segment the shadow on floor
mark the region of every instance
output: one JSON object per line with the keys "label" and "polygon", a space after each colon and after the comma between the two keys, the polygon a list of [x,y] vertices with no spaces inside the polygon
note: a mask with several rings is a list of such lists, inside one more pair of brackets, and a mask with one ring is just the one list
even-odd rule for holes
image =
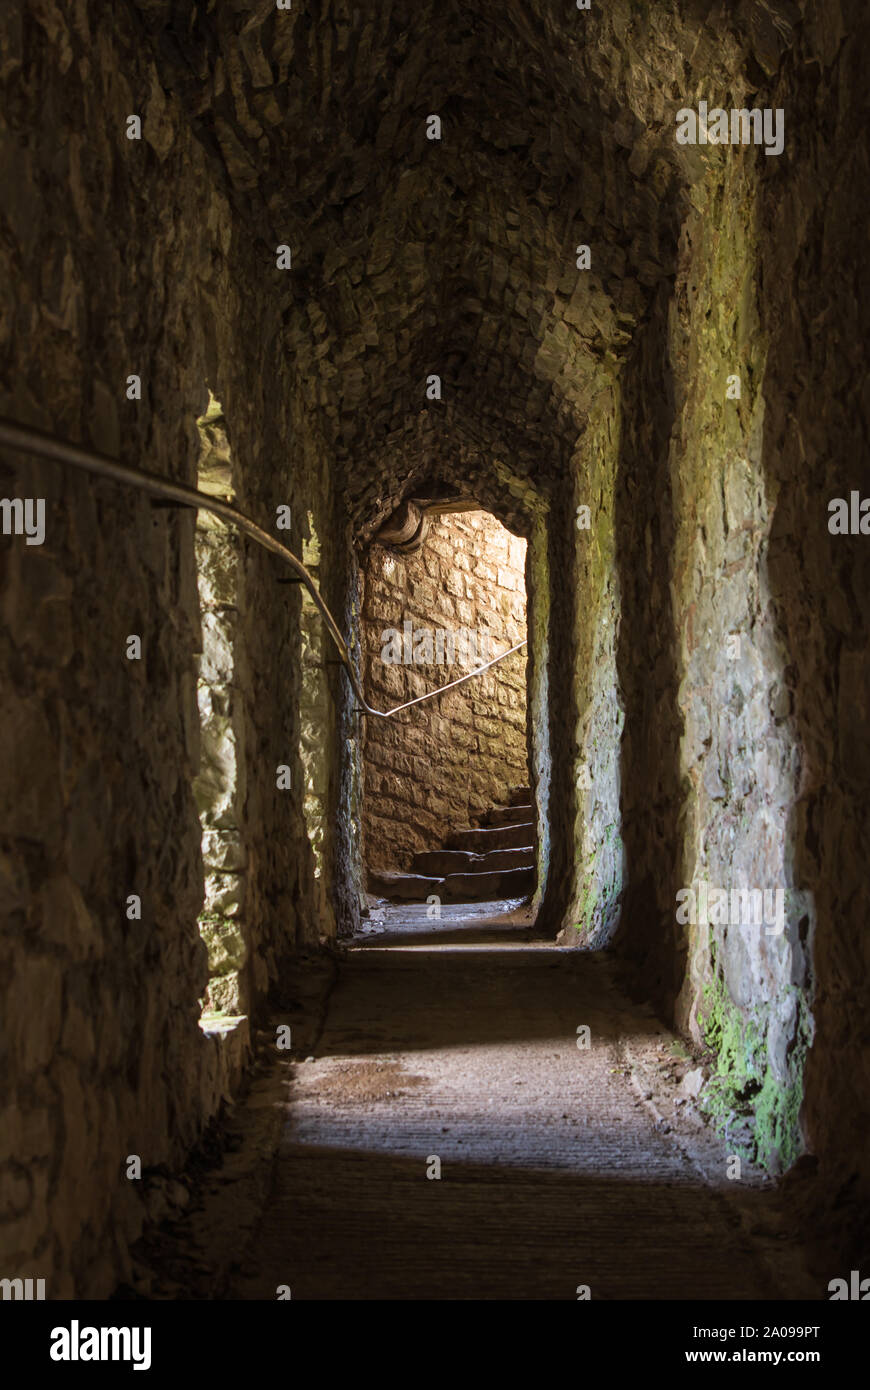
{"label": "shadow on floor", "polygon": [[[577,1285],[588,1285],[593,1299],[785,1299],[806,1296],[806,1288],[783,1285],[742,1232],[740,1221],[715,1192],[681,1186],[621,1182],[450,1161],[444,1165],[441,1180],[427,1180],[425,1155],[415,1158],[288,1145],[283,1150],[281,1187],[286,1194],[273,1201],[255,1246],[257,1273],[242,1274],[228,1296],[241,1299],[274,1299],[278,1283],[290,1285],[293,1299],[364,1300],[577,1300]],[[760,1222],[771,1204],[769,1194],[757,1193],[754,1208]]]}

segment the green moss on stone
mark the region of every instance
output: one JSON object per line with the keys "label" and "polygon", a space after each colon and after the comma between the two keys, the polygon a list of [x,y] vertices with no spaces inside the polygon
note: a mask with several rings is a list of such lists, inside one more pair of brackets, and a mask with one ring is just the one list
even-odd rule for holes
{"label": "green moss on stone", "polygon": [[716,1068],[705,1088],[703,1103],[706,1113],[740,1156],[773,1170],[791,1165],[802,1151],[799,1114],[803,1096],[803,1070],[808,1043],[804,1001],[800,1000],[797,1039],[789,1060],[790,1083],[779,1081],[770,1067],[766,1043],[766,1019],[758,1012],[745,1016],[733,1002],[720,976],[716,974],[704,988],[704,1036],[706,1044],[716,1053]]}
{"label": "green moss on stone", "polygon": [[800,1073],[792,1084],[785,1087],[768,1071],[755,1106],[756,1146],[762,1162],[766,1164],[773,1153],[778,1153],[782,1166],[787,1167],[797,1159],[802,1149],[799,1120],[799,1113],[803,1098],[803,1059],[801,1059]]}

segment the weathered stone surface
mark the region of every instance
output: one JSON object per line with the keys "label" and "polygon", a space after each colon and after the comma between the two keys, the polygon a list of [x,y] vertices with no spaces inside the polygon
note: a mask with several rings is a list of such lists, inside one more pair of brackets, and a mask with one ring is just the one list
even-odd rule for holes
{"label": "weathered stone surface", "polygon": [[372,873],[369,877],[372,893],[395,900],[420,901],[432,894],[437,894],[443,883],[443,878],[396,872],[384,871],[380,873]]}
{"label": "weathered stone surface", "polygon": [[531,848],[534,841],[535,828],[533,823],[500,827],[471,829],[454,831],[448,836],[447,847],[451,849],[469,850],[479,854],[484,854],[491,850],[502,850],[523,847]]}
{"label": "weathered stone surface", "polygon": [[214,870],[240,871],[246,867],[247,859],[246,850],[239,830],[235,828],[226,830],[204,830],[202,838],[202,850],[204,863]]}
{"label": "weathered stone surface", "polygon": [[[2,1067],[0,1108],[14,1117],[15,1150],[0,1173],[3,1190],[16,1165],[28,1163],[28,1190],[15,1185],[15,1213],[0,1215],[3,1263],[46,1277],[50,1298],[106,1297],[129,1270],[129,1246],[141,1231],[143,1205],[124,1169],[127,1154],[139,1153],[146,1167],[179,1162],[239,1079],[243,1047],[231,1065],[196,1025],[207,982],[207,949],[196,928],[203,897],[200,826],[193,791],[200,732],[194,692],[200,636],[193,514],[152,508],[145,496],[4,449],[1,494],[46,499],[46,543],[34,548],[4,535],[0,555],[0,668],[2,675],[0,830],[5,959],[0,1015],[16,1064]],[[270,350],[278,311],[254,255],[233,240],[231,204],[182,107],[176,83],[162,81],[139,20],[127,7],[82,2],[74,13],[44,4],[25,17],[8,7],[0,19],[0,61],[5,83],[0,120],[0,412],[160,474],[195,483],[200,449],[196,426],[213,387],[227,413],[222,441],[212,420],[207,486],[225,494],[226,442],[238,449],[240,496],[269,525],[277,501],[295,503],[310,474],[287,461],[291,410],[280,390],[261,389],[287,366]],[[205,756],[203,770],[233,761],[242,791],[296,748],[298,605],[275,585],[271,566],[254,562],[256,600],[228,623],[252,697],[240,704],[238,734],[226,745],[228,707],[209,704],[220,757]],[[268,848],[257,850],[257,887],[246,897],[244,990],[262,997],[293,945],[298,917],[314,911],[301,799],[276,800],[272,775],[262,801],[247,808],[265,831]],[[210,828],[215,872],[247,867],[249,842],[218,848],[222,816]],[[200,552],[206,600],[219,604],[220,566]],[[133,111],[143,117],[143,140],[126,140],[126,120]],[[132,632],[142,637],[142,661],[127,661],[124,644]],[[249,678],[275,658],[282,658],[272,680]],[[213,677],[226,675],[226,651],[217,644]],[[130,374],[141,378],[141,400],[125,395]],[[126,915],[129,895],[141,899],[141,918]]]}
{"label": "weathered stone surface", "polygon": [[238,972],[245,964],[247,949],[243,931],[239,922],[228,920],[228,915],[225,909],[211,917],[200,917],[200,929],[209,951],[209,968],[211,976],[222,977],[227,975],[232,971]]}
{"label": "weathered stone surface", "polygon": [[414,871],[421,874],[442,877],[447,873],[473,869],[481,864],[483,857],[467,852],[455,850],[435,850],[418,852],[413,856],[412,867]]}
{"label": "weathered stone surface", "polygon": [[526,896],[534,888],[534,870],[517,868],[498,871],[447,875],[443,882],[443,890],[449,898],[475,901]]}
{"label": "weathered stone surface", "polygon": [[534,812],[531,804],[521,803],[510,807],[494,807],[489,809],[480,819],[479,823],[483,826],[492,827],[515,824],[527,824],[533,822]]}

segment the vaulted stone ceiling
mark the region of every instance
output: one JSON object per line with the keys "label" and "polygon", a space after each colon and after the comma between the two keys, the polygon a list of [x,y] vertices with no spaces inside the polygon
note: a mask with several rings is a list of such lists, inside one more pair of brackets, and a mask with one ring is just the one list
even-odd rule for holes
{"label": "vaulted stone ceiling", "polygon": [[[618,372],[658,284],[673,275],[683,200],[705,154],[674,144],[674,113],[702,98],[745,104],[778,64],[802,7],[799,3],[597,0],[584,12],[570,0],[421,0],[353,6],[337,0],[294,0],[292,11],[278,11],[273,0],[225,0],[188,7],[161,0],[138,0],[164,87],[179,96],[231,188],[233,202],[274,289],[286,355],[294,361],[305,410],[317,414],[354,523],[367,534],[423,479],[453,480],[520,530],[572,453],[596,394]],[[275,272],[275,248],[285,242],[293,251],[292,273]],[[424,383],[431,372],[442,377],[443,400],[427,403]],[[577,269],[574,249],[582,242],[592,246],[592,270]],[[441,116],[442,140],[426,139],[426,117]]]}

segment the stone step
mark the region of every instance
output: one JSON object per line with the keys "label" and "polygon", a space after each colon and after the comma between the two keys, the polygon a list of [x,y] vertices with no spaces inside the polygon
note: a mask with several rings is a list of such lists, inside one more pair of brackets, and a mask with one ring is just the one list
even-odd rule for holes
{"label": "stone step", "polygon": [[421,851],[414,855],[412,869],[413,874],[443,877],[450,874],[467,872],[478,873],[498,870],[534,868],[535,862],[533,850],[529,847],[489,850],[483,854],[476,854],[469,851],[453,850]]}
{"label": "stone step", "polygon": [[479,825],[490,827],[504,825],[526,823],[534,821],[534,813],[530,804],[520,804],[515,806],[491,808],[479,818]]}
{"label": "stone step", "polygon": [[442,895],[444,876],[434,877],[419,874],[395,872],[385,872],[380,874],[369,874],[369,892],[376,896],[392,899],[415,901],[423,901],[432,894]]}
{"label": "stone step", "polygon": [[511,794],[509,800],[509,805],[532,805],[531,789],[527,787],[515,789]]}
{"label": "stone step", "polygon": [[444,876],[451,873],[458,873],[477,870],[481,867],[482,856],[467,851],[442,849],[414,853],[412,865],[415,874]]}
{"label": "stone step", "polygon": [[479,853],[484,853],[490,850],[516,848],[534,848],[535,832],[534,824],[530,822],[523,824],[462,830],[452,832],[447,839],[446,848],[454,850],[464,850]]}
{"label": "stone step", "polygon": [[[523,846],[524,847],[493,850],[483,854],[472,856],[473,862],[468,871],[475,872],[488,872],[496,870],[535,868],[535,855],[533,847]],[[462,870],[451,870],[455,872]]]}
{"label": "stone step", "polygon": [[483,900],[521,897],[533,891],[535,878],[533,868],[486,872],[477,872],[448,875],[443,881],[442,893],[449,898],[465,900]]}

